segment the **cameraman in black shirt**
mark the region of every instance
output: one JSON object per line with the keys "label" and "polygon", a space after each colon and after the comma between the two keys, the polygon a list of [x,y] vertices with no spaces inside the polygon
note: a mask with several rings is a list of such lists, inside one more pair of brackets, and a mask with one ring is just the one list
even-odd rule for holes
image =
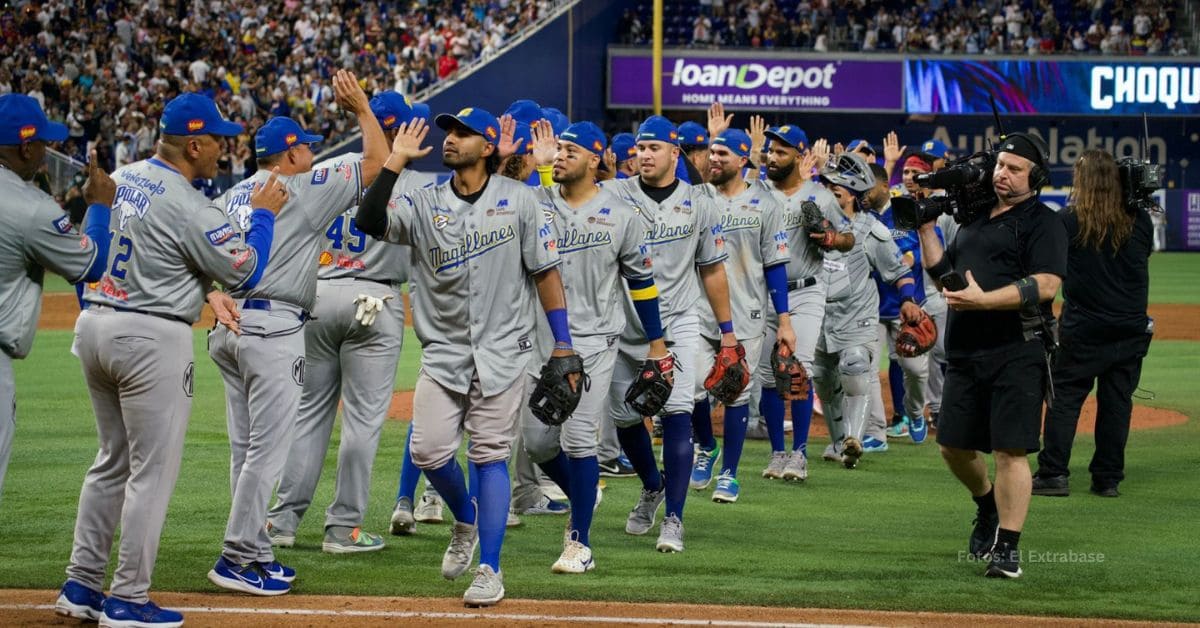
{"label": "cameraman in black shirt", "polygon": [[[1015,578],[1021,575],[1018,541],[1029,506],[1032,479],[1027,454],[1038,450],[1042,407],[1048,374],[1047,346],[1042,342],[1054,317],[1050,307],[1066,272],[1067,237],[1061,219],[1037,198],[1046,181],[1047,149],[1039,137],[1016,133],[1003,138],[992,174],[992,185],[999,202],[989,211],[967,219],[944,250],[930,221],[919,228],[924,266],[943,284],[952,270],[965,281],[961,290],[943,289],[949,310],[946,341],[948,363],[937,438],[948,467],[971,494],[978,508],[969,546],[972,557],[989,560],[986,576]],[[993,484],[983,453],[993,452],[996,470]]]}
{"label": "cameraman in black shirt", "polygon": [[1033,495],[1069,496],[1068,465],[1081,406],[1097,380],[1096,450],[1090,465],[1092,493],[1107,497],[1118,497],[1118,485],[1124,478],[1124,451],[1128,436],[1132,406],[1131,397],[1138,384],[1142,362],[1152,339],[1147,314],[1148,292],[1148,259],[1152,250],[1152,222],[1147,212],[1125,202],[1117,165],[1112,156],[1097,150],[1088,150],[1075,163],[1072,197],[1062,217],[1070,240],[1061,329],[1061,347],[1052,370],[1057,398],[1046,414],[1043,450],[1038,454],[1038,471],[1033,481]]}

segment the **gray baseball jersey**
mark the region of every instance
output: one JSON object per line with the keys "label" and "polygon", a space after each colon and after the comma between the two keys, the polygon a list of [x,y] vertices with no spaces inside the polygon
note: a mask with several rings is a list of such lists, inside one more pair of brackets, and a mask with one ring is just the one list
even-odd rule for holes
{"label": "gray baseball jersey", "polygon": [[[674,192],[661,203],[657,203],[642,191],[637,176],[625,179],[605,181],[602,185],[634,208],[641,219],[639,224],[646,232],[645,239],[652,262],[664,327],[669,337],[672,321],[684,314],[694,312],[701,293],[696,267],[724,261],[727,255],[721,230],[721,220],[708,189],[702,186],[691,186],[681,181]],[[621,337],[637,345],[645,342],[645,334],[637,317],[632,315],[632,301],[627,299],[627,326]]]}
{"label": "gray baseball jersey", "polygon": [[457,393],[466,394],[477,376],[484,396],[496,395],[510,387],[525,371],[526,361],[533,355],[536,294],[530,277],[560,264],[555,238],[532,188],[500,176],[491,176],[474,205],[461,200],[453,191],[450,181],[406,195],[393,195],[388,208],[386,241],[413,246],[411,288],[415,331],[423,347],[422,370],[441,385]]}
{"label": "gray baseball jersey", "polygon": [[852,219],[842,214],[838,224],[852,232],[855,238],[855,245],[849,252],[831,251],[826,253],[821,276],[827,286],[826,311],[823,328],[824,350],[831,353],[855,345],[873,343],[877,337],[878,307],[879,293],[870,275],[873,259],[885,281],[893,282],[908,271],[901,261],[899,251],[892,240],[889,229],[867,212],[857,212]]}
{"label": "gray baseball jersey", "polygon": [[73,228],[68,217],[52,198],[31,183],[23,180],[8,168],[0,168],[0,308],[0,349],[14,358],[24,358],[31,348],[41,308],[42,283],[45,269],[49,269],[73,283],[78,282],[92,264],[97,251],[95,245]]}
{"label": "gray baseball jersey", "polygon": [[809,236],[804,226],[801,204],[806,201],[811,201],[817,204],[825,218],[831,222],[836,228],[841,229],[842,214],[835,197],[821,185],[810,179],[804,182],[796,192],[789,196],[777,188],[773,182],[766,182],[783,209],[783,225],[788,237],[788,244],[791,256],[787,275],[790,282],[820,275],[824,253]]}
{"label": "gray baseball jersey", "polygon": [[177,171],[165,162],[152,158],[122,167],[112,174],[117,185],[112,220],[113,239],[110,246],[108,269],[99,282],[89,287],[83,298],[91,303],[171,316],[190,322],[198,321],[210,278],[234,290],[253,274],[257,264],[255,252],[246,244],[243,230],[232,224],[220,208],[212,204]]}
{"label": "gray baseball jersey", "polygon": [[[359,230],[354,218],[358,206],[353,206],[342,214],[334,217],[326,229],[324,247],[318,257],[318,279],[356,278],[382,282],[403,283],[408,280],[410,261],[410,252],[407,247],[391,246],[376,241]],[[400,173],[394,189],[398,192],[415,190],[423,183],[419,175],[407,169]],[[361,154],[350,154],[316,165],[314,171],[324,168],[336,169],[340,161],[361,159]]]}
{"label": "gray baseball jersey", "polygon": [[[230,294],[237,298],[256,298],[277,300],[297,305],[310,311],[315,303],[318,259],[325,243],[324,236],[332,220],[357,204],[362,194],[361,161],[342,161],[333,166],[325,166],[290,177],[280,177],[289,191],[290,198],[277,217],[269,265],[257,285],[250,290],[229,289]],[[231,188],[215,201],[243,233],[249,228],[250,200],[255,185],[265,182],[271,174],[266,170],[259,170],[249,178]]]}
{"label": "gray baseball jersey", "polygon": [[[568,306],[571,334],[575,350],[584,356],[610,347],[626,327],[625,304],[628,292],[622,278],[641,280],[653,278],[652,262],[645,240],[646,233],[635,209],[603,187],[589,202],[578,208],[571,208],[563,198],[559,186],[540,189],[537,194],[545,214],[554,230],[557,250],[562,262],[560,269]],[[538,361],[531,361],[530,368],[539,369],[554,347],[546,317],[538,317]]]}
{"label": "gray baseball jersey", "polygon": [[[732,198],[721,195],[711,184],[706,184],[719,212],[727,257],[724,262],[729,288],[729,297],[735,332],[740,340],[762,337],[766,311],[772,307],[767,296],[763,267],[789,262],[788,236],[784,229],[783,209],[766,185],[757,182],[749,185],[739,194]],[[719,338],[718,322],[707,299],[701,299],[697,306],[701,324],[701,335],[712,338]]]}

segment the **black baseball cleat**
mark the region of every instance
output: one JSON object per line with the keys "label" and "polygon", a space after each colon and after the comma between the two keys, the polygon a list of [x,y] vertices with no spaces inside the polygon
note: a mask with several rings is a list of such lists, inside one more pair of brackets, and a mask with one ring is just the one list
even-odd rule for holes
{"label": "black baseball cleat", "polygon": [[1057,496],[1062,497],[1069,496],[1070,492],[1068,477],[1064,475],[1048,476],[1042,476],[1034,475],[1032,485],[1032,495],[1045,496]]}
{"label": "black baseball cleat", "polygon": [[622,456],[610,460],[599,463],[600,476],[605,477],[619,478],[628,477],[633,477],[637,475],[636,471],[628,461]]}
{"label": "black baseball cleat", "polygon": [[1102,486],[1103,485],[1091,484],[1090,492],[1098,496],[1114,498],[1119,496],[1120,494],[1116,485]]}
{"label": "black baseball cleat", "polygon": [[987,578],[1007,578],[1012,579],[1019,578],[1022,574],[1019,551],[1015,545],[1000,541],[995,544],[991,551],[989,564],[985,573]]}
{"label": "black baseball cleat", "polygon": [[996,543],[998,538],[999,522],[998,512],[985,513],[977,510],[977,516],[973,522],[974,527],[969,540],[969,550],[970,554],[981,560],[987,559]]}

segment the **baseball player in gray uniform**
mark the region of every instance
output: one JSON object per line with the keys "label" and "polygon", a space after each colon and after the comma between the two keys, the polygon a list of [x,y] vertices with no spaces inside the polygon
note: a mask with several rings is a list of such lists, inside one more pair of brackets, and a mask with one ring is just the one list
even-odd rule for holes
{"label": "baseball player in gray uniform", "polygon": [[[369,495],[371,470],[394,387],[395,374],[404,335],[404,307],[400,287],[408,278],[408,250],[376,242],[357,227],[354,207],[333,219],[325,231],[324,247],[318,256],[317,297],[312,320],[305,327],[305,375],[293,440],[278,487],[276,502],[267,515],[268,533],[275,546],[292,546],[298,525],[310,505],[319,480],[340,398],[343,414],[334,497],[326,512],[323,552],[350,553],[379,550],[385,546],[381,536],[361,531]],[[400,94],[386,91],[369,102],[390,146],[401,126],[412,122],[412,109]],[[397,180],[396,192],[401,195],[422,186],[419,176],[406,169]],[[428,128],[415,124],[405,129],[418,133]],[[314,170],[337,166],[332,162],[315,166]]]}
{"label": "baseball player in gray uniform", "polygon": [[821,171],[821,180],[838,199],[843,215],[841,222],[855,234],[856,245],[848,252],[830,252],[824,259],[822,277],[827,286],[826,313],[814,360],[814,379],[822,402],[832,442],[823,455],[828,460],[841,461],[847,469],[854,468],[863,453],[862,441],[870,409],[870,374],[878,341],[877,330],[879,293],[869,273],[873,260],[884,281],[896,284],[908,298],[901,308],[901,319],[907,322],[919,317],[919,307],[912,301],[914,289],[911,278],[901,279],[910,272],[904,265],[889,230],[865,210],[864,197],[874,186],[874,176],[863,158],[855,153],[842,153],[831,160]]}
{"label": "baseball player in gray uniform", "polygon": [[[571,503],[571,519],[561,555],[551,568],[554,573],[583,573],[595,567],[589,535],[599,478],[597,435],[607,408],[612,374],[618,349],[617,341],[625,325],[623,276],[643,328],[661,329],[653,272],[642,224],[632,207],[594,182],[606,145],[604,134],[592,122],[579,122],[562,131],[552,161],[555,186],[542,189],[543,205],[555,230],[557,251],[562,258],[560,269],[568,299],[572,337],[576,351],[582,356],[590,383],[573,415],[561,426],[549,426],[536,419],[528,408],[523,414],[524,445],[531,459],[565,491]],[[543,121],[534,126],[535,147],[534,154],[540,168],[545,157],[539,147],[554,143],[550,123]],[[659,360],[669,357],[660,331],[652,334],[648,358]],[[539,357],[548,357],[552,344],[548,327],[539,324],[537,348]]]}
{"label": "baseball player in gray uniform", "polygon": [[[791,354],[795,352],[796,336],[792,328],[787,300],[787,263],[790,257],[781,206],[764,183],[757,181],[749,183],[741,176],[751,151],[751,138],[739,129],[726,129],[713,138],[709,153],[709,186],[720,216],[727,257],[724,263],[729,286],[729,298],[739,340],[745,348],[747,364],[757,364],[763,349],[764,319],[768,310],[775,312],[778,323],[777,339]],[[708,372],[716,356],[718,325],[710,307],[702,299],[698,304],[702,338],[697,355],[696,402],[691,422],[698,447],[690,479],[690,488],[701,490],[709,486],[718,460],[721,469],[711,498],[717,503],[735,503],[739,498],[740,484],[736,477],[746,432],[751,392],[749,385],[724,411],[724,450],[718,447],[712,429],[709,398],[701,374]]]}
{"label": "baseball player in gray uniform", "polygon": [[[443,164],[455,171],[448,182],[399,197],[392,195],[396,175],[408,161],[429,151],[398,137],[380,180],[370,188],[355,218],[362,231],[393,243],[410,245],[415,331],[422,345],[422,364],[414,394],[414,419],[410,450],[414,462],[433,483],[456,519],[442,565],[442,576],[453,580],[470,568],[476,546],[480,547],[480,564],[463,600],[469,606],[493,605],[505,597],[499,561],[511,496],[507,465],[521,407],[527,403],[525,366],[534,353],[535,295],[541,302],[555,339],[555,356],[574,356],[553,233],[531,188],[495,174],[498,164],[499,121],[485,110],[469,108],[434,119],[448,133],[442,148]],[[455,458],[465,429],[469,436],[468,457],[475,465],[478,481],[469,494],[461,467]]]}
{"label": "baseball player in gray uniform", "polygon": [[240,134],[241,126],[222,119],[213,101],[199,94],[183,94],[166,105],[160,123],[161,137],[155,157],[116,170],[110,258],[102,278],[83,295],[88,305],[76,323],[74,353],[80,358],[96,416],[100,448],[81,490],[67,583],[55,607],[61,613],[78,617],[88,610],[68,589],[74,584],[97,594],[101,591],[117,525],[122,533],[109,597],[103,603],[101,626],[179,626],[183,615],[154,605],[147,596],[168,505],[180,467],[183,444],[192,402],[193,346],[192,324],[198,320],[211,281],[237,288],[253,287],[261,278],[269,259],[275,215],[287,200],[287,192],[274,176],[265,177],[246,200],[252,209],[249,228],[244,232],[231,225],[225,214],[191,186],[194,179],[214,177],[224,138]]}
{"label": "baseball player in gray uniform", "polygon": [[658,508],[667,502],[656,549],[663,552],[683,552],[683,514],[693,457],[691,413],[694,407],[694,392],[700,337],[697,303],[701,298],[701,281],[720,328],[722,347],[737,346],[729,304],[729,289],[723,262],[726,257],[720,219],[710,188],[689,185],[676,178],[675,169],[679,158],[678,133],[672,122],[660,116],[650,116],[637,130],[639,177],[606,181],[603,186],[636,208],[651,256],[667,345],[675,356],[673,389],[662,411],[664,471],[660,472],[642,416],[625,403],[624,397],[648,351],[645,331],[630,316],[621,340],[610,391],[610,408],[622,447],[643,483],[642,493],[627,519],[626,534],[643,535],[652,530]]}
{"label": "baseball player in gray uniform", "polygon": [[[330,222],[358,202],[365,182],[373,181],[388,153],[386,139],[354,75],[342,70],[334,78],[337,102],[357,114],[363,137],[364,154],[361,161],[343,161],[334,166],[312,169],[313,154],[309,145],[322,138],[305,133],[293,119],[274,117],[255,133],[256,155],[260,168],[276,168],[284,177],[291,197],[277,224],[270,266],[254,289],[232,288],[228,291],[241,308],[240,335],[227,328],[218,328],[209,336],[209,353],[221,372],[225,385],[230,446],[232,503],[221,556],[207,577],[222,588],[258,595],[280,595],[290,590],[291,569],[266,575],[256,565],[275,562],[271,542],[265,525],[268,503],[289,451],[304,381],[305,325],[315,305],[318,261]],[[262,170],[216,199],[239,228],[246,229],[247,195],[267,174]]]}
{"label": "baseball player in gray uniform", "polygon": [[[825,314],[826,287],[820,276],[826,250],[849,251],[856,243],[852,232],[837,232],[842,222],[842,213],[836,198],[811,176],[818,157],[810,151],[807,134],[797,125],[787,124],[765,132],[769,141],[766,159],[768,184],[783,207],[783,224],[791,257],[787,265],[788,303],[792,326],[796,336],[795,356],[804,365],[811,382],[815,351]],[[790,401],[793,426],[793,442],[790,452],[785,445],[784,419],[785,411],[784,400],[776,389],[769,354],[764,352],[759,361],[757,384],[761,384],[761,399],[758,405],[765,423],[772,450],[771,458],[762,473],[764,478],[803,482],[807,477],[807,442],[813,410],[814,393],[811,384],[807,397]],[[810,231],[805,212],[806,206],[811,214],[813,204],[834,233]],[[768,310],[763,347],[772,347],[775,341],[778,318]],[[826,236],[831,236],[829,244],[825,245]]]}
{"label": "baseball player in gray uniform", "polygon": [[36,99],[20,94],[0,95],[0,203],[3,207],[0,215],[0,278],[0,498],[15,431],[15,389],[12,360],[26,358],[31,348],[41,308],[42,282],[46,268],[74,282],[98,280],[107,259],[109,206],[112,201],[112,189],[101,184],[107,177],[95,177],[84,187],[85,198],[89,204],[84,237],[71,225],[69,218],[51,197],[30,182],[43,164],[47,142],[66,140],[66,126],[48,121]]}

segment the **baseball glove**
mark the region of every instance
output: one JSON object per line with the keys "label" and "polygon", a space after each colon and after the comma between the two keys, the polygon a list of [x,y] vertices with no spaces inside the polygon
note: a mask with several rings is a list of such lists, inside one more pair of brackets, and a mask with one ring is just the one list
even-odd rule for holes
{"label": "baseball glove", "polygon": [[740,343],[731,347],[721,347],[715,357],[714,364],[707,376],[704,383],[705,389],[716,399],[726,405],[733,403],[748,385],[750,380],[750,372],[749,367],[745,360],[745,350]]}
{"label": "baseball glove", "polygon": [[771,364],[777,391],[787,400],[807,398],[810,384],[804,366],[784,344],[777,342],[771,354]]}
{"label": "baseball glove", "polygon": [[802,222],[809,237],[824,250],[832,249],[837,236],[837,232],[830,221],[825,219],[818,205],[812,201],[802,201],[800,208]]}
{"label": "baseball glove", "polygon": [[[534,416],[547,425],[552,426],[560,425],[570,418],[577,406],[584,390],[588,388],[590,383],[583,368],[583,361],[577,354],[558,357],[551,357],[543,367],[538,381],[529,399],[529,407]],[[568,375],[579,374],[578,384],[573,388],[570,384]]]}
{"label": "baseball glove", "polygon": [[917,357],[929,351],[936,343],[938,336],[938,330],[933,320],[922,310],[918,321],[904,323],[895,340],[896,353],[903,357]]}
{"label": "baseball glove", "polygon": [[673,389],[675,356],[669,352],[664,358],[647,358],[642,363],[635,380],[629,387],[625,396],[626,403],[641,416],[656,416],[665,405]]}

